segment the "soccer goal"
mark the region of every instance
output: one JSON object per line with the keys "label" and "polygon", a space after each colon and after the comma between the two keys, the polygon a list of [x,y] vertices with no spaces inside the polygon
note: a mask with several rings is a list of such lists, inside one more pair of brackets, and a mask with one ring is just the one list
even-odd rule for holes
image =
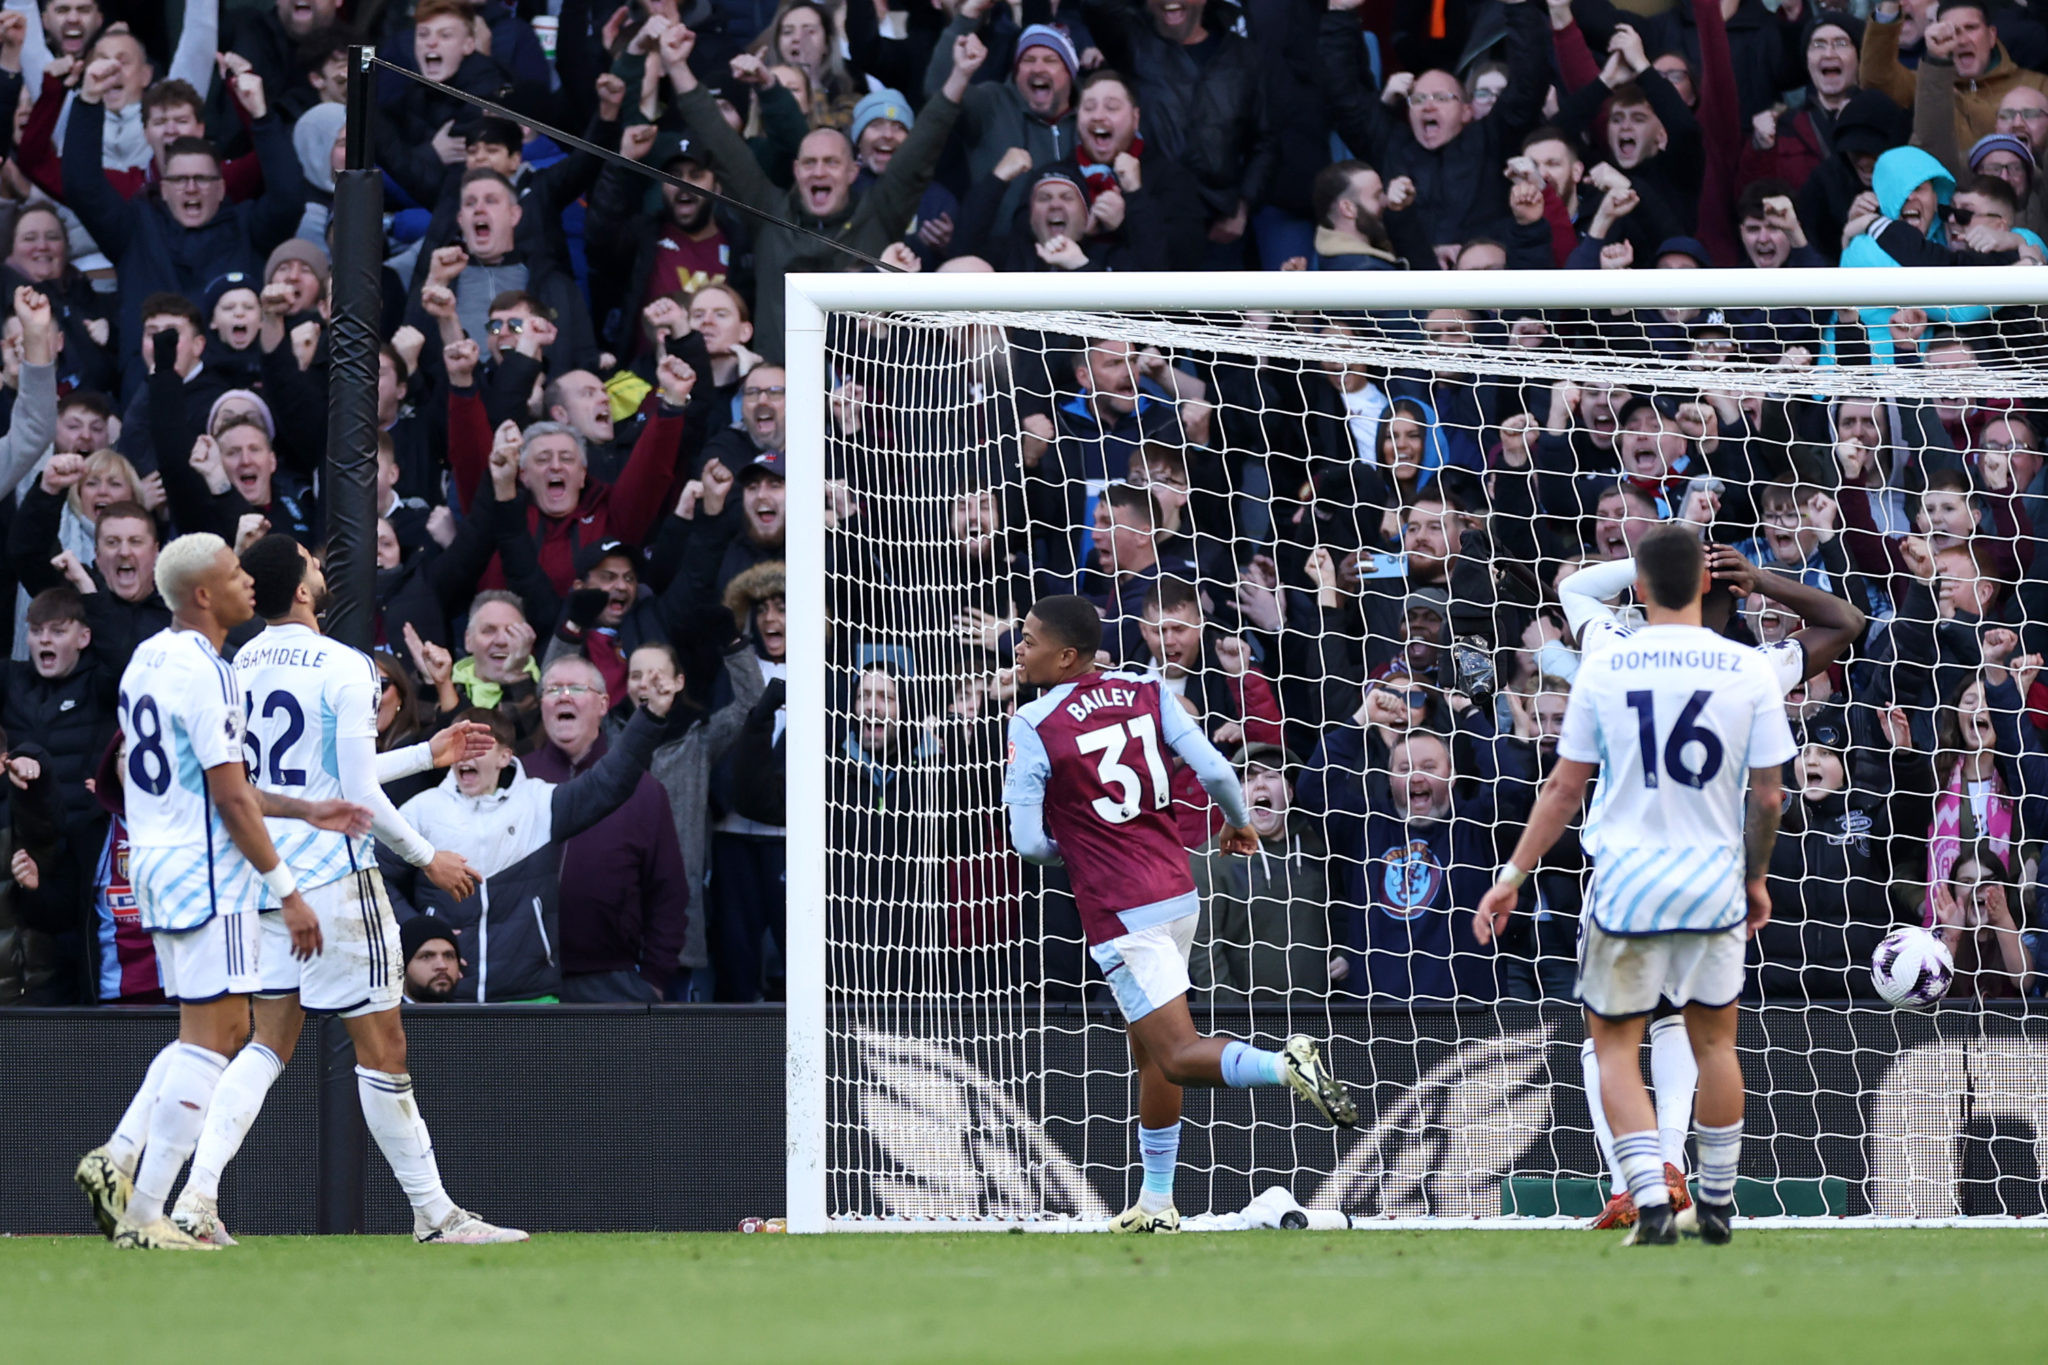
{"label": "soccer goal", "polygon": [[[1270,1046],[1293,1031],[1314,1035],[1361,1100],[1358,1128],[1336,1134],[1282,1091],[1188,1091],[1176,1196],[1192,1226],[1550,1226],[1600,1210],[1608,1175],[1582,1088],[1573,956],[1587,870],[1569,837],[1532,878],[1504,944],[1480,950],[1469,920],[1544,776],[1576,660],[1558,583],[1626,554],[1645,528],[1675,518],[1831,599],[1802,612],[1737,574],[1720,590],[1730,633],[1769,649],[1849,607],[1864,618],[1847,655],[1787,694],[1802,749],[1773,871],[1774,921],[1753,942],[1739,1041],[1750,1095],[1738,1212],[1757,1221],[2039,1220],[2048,1161],[2048,1032],[2035,1009],[2038,841],[2048,836],[2048,762],[2029,693],[2048,643],[2048,557],[2036,563],[2035,516],[2048,516],[2048,269],[1957,269],[1149,275],[829,275],[788,280],[788,1201],[790,1229],[1099,1228],[1137,1189],[1134,1087],[1120,1019],[1086,951],[1063,875],[1010,854],[1001,795],[1013,631],[1035,595],[1080,590],[1104,603],[1112,659],[1158,670],[1250,783],[1262,853],[1233,860],[1213,849],[1220,818],[1188,775],[1164,773],[1204,905],[1191,966],[1197,1027]],[[1878,995],[1870,958],[1890,929],[1927,924],[1951,947],[1952,979],[1905,982],[1935,1006],[1898,1010]],[[1670,1155],[1686,1166],[1682,1045],[1658,1028],[1644,1054]],[[1626,572],[1603,607],[1627,620]]]}

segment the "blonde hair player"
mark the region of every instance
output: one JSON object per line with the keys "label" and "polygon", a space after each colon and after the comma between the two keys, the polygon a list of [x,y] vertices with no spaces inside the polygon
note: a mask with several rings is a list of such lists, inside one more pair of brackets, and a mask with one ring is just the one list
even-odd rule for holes
{"label": "blonde hair player", "polygon": [[[441,1246],[525,1241],[525,1232],[495,1226],[453,1204],[442,1184],[433,1145],[413,1090],[399,1010],[404,974],[399,931],[370,839],[310,828],[273,828],[280,854],[301,883],[328,945],[318,958],[299,963],[281,951],[284,927],[269,896],[263,897],[261,980],[253,1008],[256,1036],[226,1067],[195,1152],[190,1177],[172,1213],[174,1224],[204,1243],[233,1246],[217,1208],[220,1178],[257,1116],[267,1092],[290,1059],[306,1013],[339,1014],[354,1045],[358,1094],[366,1126],[414,1209],[414,1239]],[[480,755],[494,743],[487,726],[458,722],[426,742],[378,755],[375,717],[383,679],[368,655],[321,635],[318,614],[328,594],[319,562],[289,535],[271,534],[259,539],[240,556],[266,629],[238,650],[233,666],[250,702],[246,748],[259,790],[350,798],[372,811],[372,834],[458,901],[473,894],[478,878],[461,854],[428,843],[391,803],[379,784]]]}
{"label": "blonde hair player", "polygon": [[163,1211],[170,1189],[197,1141],[220,1076],[248,1035],[248,998],[260,982],[258,907],[266,894],[279,904],[292,956],[310,960],[323,949],[319,924],[273,844],[264,817],[297,820],[353,836],[369,831],[370,811],[342,800],[308,801],[256,789],[244,767],[244,702],[233,671],[219,653],[229,632],[254,614],[253,584],[223,539],[195,533],[172,541],[155,562],[155,583],[174,614],[172,625],[139,645],[121,679],[118,701],[122,778],[133,882],[142,926],[151,931],[165,996],[180,1006],[179,1038],[155,1057],[113,1140],[82,1157],[75,1174],[102,1229],[119,1248],[211,1251],[171,1222]]}

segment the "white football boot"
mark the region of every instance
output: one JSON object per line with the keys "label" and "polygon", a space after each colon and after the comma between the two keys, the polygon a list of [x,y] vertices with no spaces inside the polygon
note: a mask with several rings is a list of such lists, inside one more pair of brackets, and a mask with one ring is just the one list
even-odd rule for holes
{"label": "white football boot", "polygon": [[529,1235],[522,1230],[497,1227],[458,1207],[452,1209],[438,1224],[428,1223],[420,1212],[415,1211],[414,1237],[418,1243],[444,1245],[476,1245],[521,1242],[529,1240]]}
{"label": "white football boot", "polygon": [[237,1245],[236,1240],[229,1235],[219,1216],[217,1200],[198,1195],[188,1187],[180,1196],[170,1215],[172,1222],[195,1240],[217,1247],[231,1247]]}

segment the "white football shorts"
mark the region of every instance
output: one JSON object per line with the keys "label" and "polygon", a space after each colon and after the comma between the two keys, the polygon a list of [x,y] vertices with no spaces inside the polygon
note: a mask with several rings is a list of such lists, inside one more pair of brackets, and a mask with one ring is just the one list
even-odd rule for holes
{"label": "white football shorts", "polygon": [[1661,996],[1680,1006],[1691,1004],[1719,1007],[1733,1003],[1741,995],[1747,937],[1745,924],[1710,932],[1623,936],[1606,933],[1588,916],[1582,920],[1578,989],[1586,1009],[1603,1018],[1616,1019],[1652,1014]]}
{"label": "white football shorts", "polygon": [[357,1017],[393,1008],[400,1000],[404,976],[399,929],[380,874],[372,867],[301,893],[319,922],[323,945],[320,954],[304,962],[292,956],[290,936],[281,909],[263,912],[262,993],[268,997],[298,992],[300,1006],[308,1013]]}
{"label": "white football shorts", "polygon": [[1090,952],[1111,987],[1119,1007],[1127,1021],[1134,1022],[1192,989],[1188,966],[1199,914],[1192,914],[1155,924],[1090,947]]}
{"label": "white football shorts", "polygon": [[216,914],[199,928],[178,932],[158,931],[151,934],[165,998],[179,1003],[202,1004],[227,996],[252,994],[261,988],[261,932],[256,911],[250,910]]}

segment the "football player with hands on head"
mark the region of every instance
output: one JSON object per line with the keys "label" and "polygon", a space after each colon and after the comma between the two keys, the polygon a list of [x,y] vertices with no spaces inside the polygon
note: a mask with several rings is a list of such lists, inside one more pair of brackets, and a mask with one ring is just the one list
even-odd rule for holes
{"label": "football player with hands on head", "polygon": [[1581,841],[1595,864],[1580,952],[1579,991],[1586,1009],[1616,1155],[1638,1213],[1629,1244],[1669,1245],[1680,1231],[1666,1177],[1655,1111],[1637,1061],[1647,1021],[1665,999],[1681,1009],[1700,1073],[1695,1132],[1700,1164],[1695,1230],[1710,1244],[1729,1241],[1746,1095],[1734,1037],[1747,941],[1770,918],[1767,872],[1781,814],[1782,768],[1796,753],[1777,678],[1764,656],[1705,629],[1702,601],[1714,574],[1696,531],[1669,523],[1644,535],[1636,550],[1637,590],[1649,624],[1630,635],[1611,633],[1585,653],[1573,682],[1554,767],[1516,848],[1475,912],[1475,934],[1483,946],[1505,927],[1525,879],[1580,809],[1589,780],[1601,779]]}

